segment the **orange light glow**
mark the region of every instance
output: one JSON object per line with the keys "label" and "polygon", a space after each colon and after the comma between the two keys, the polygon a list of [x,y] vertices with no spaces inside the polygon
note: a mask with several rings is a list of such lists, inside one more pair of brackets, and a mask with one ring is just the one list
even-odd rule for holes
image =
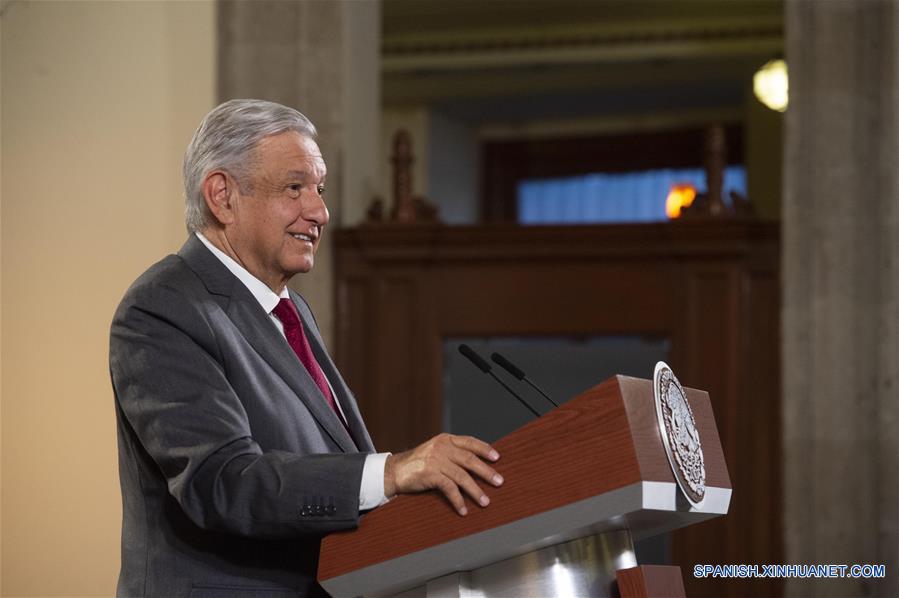
{"label": "orange light glow", "polygon": [[666,212],[669,219],[675,219],[680,217],[682,208],[690,206],[696,197],[696,190],[694,186],[689,184],[673,184],[666,199]]}

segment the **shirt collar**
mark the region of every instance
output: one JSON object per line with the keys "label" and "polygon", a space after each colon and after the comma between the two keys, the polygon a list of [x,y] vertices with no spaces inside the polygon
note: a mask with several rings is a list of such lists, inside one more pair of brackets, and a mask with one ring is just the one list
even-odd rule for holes
{"label": "shirt collar", "polygon": [[253,275],[237,262],[214,245],[199,232],[195,232],[197,237],[225,267],[241,281],[265,311],[270,314],[278,304],[281,298],[289,298],[289,293],[286,285],[282,290],[280,295],[273,292],[268,286]]}

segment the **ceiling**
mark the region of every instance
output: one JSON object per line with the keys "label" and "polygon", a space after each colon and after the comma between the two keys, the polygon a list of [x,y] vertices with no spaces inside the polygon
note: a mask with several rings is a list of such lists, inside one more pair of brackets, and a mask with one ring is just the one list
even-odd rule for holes
{"label": "ceiling", "polygon": [[643,22],[712,21],[718,19],[744,19],[771,18],[783,21],[783,0],[499,0],[384,0],[382,7],[382,33],[387,40],[407,35],[440,35],[452,32],[501,31],[559,26],[575,26],[587,23],[597,23],[627,27]]}
{"label": "ceiling", "polygon": [[589,0],[384,0],[382,7],[382,51],[383,95],[385,106],[427,105],[474,124],[633,113],[731,108],[742,105],[753,72],[765,61],[783,52],[783,0],[717,0],[700,2],[689,0]]}

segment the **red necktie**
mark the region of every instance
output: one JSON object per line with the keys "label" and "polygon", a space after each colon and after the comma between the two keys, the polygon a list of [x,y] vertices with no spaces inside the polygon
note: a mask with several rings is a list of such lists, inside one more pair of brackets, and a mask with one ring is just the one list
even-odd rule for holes
{"label": "red necktie", "polygon": [[290,299],[281,298],[279,304],[274,308],[272,313],[281,321],[287,341],[326,399],[328,404],[346,428],[347,425],[340,413],[325,376],[314,356],[300,320],[295,304]]}

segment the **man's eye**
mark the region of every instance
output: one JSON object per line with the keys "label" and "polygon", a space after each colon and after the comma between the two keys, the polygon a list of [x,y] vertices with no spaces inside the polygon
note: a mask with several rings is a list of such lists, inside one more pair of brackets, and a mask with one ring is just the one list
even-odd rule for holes
{"label": "man's eye", "polygon": [[317,191],[319,195],[324,195],[325,191],[325,189],[324,185],[320,185],[317,187]]}
{"label": "man's eye", "polygon": [[298,184],[293,184],[288,186],[288,190],[291,195],[294,196],[299,196],[300,193],[302,188],[302,185]]}

